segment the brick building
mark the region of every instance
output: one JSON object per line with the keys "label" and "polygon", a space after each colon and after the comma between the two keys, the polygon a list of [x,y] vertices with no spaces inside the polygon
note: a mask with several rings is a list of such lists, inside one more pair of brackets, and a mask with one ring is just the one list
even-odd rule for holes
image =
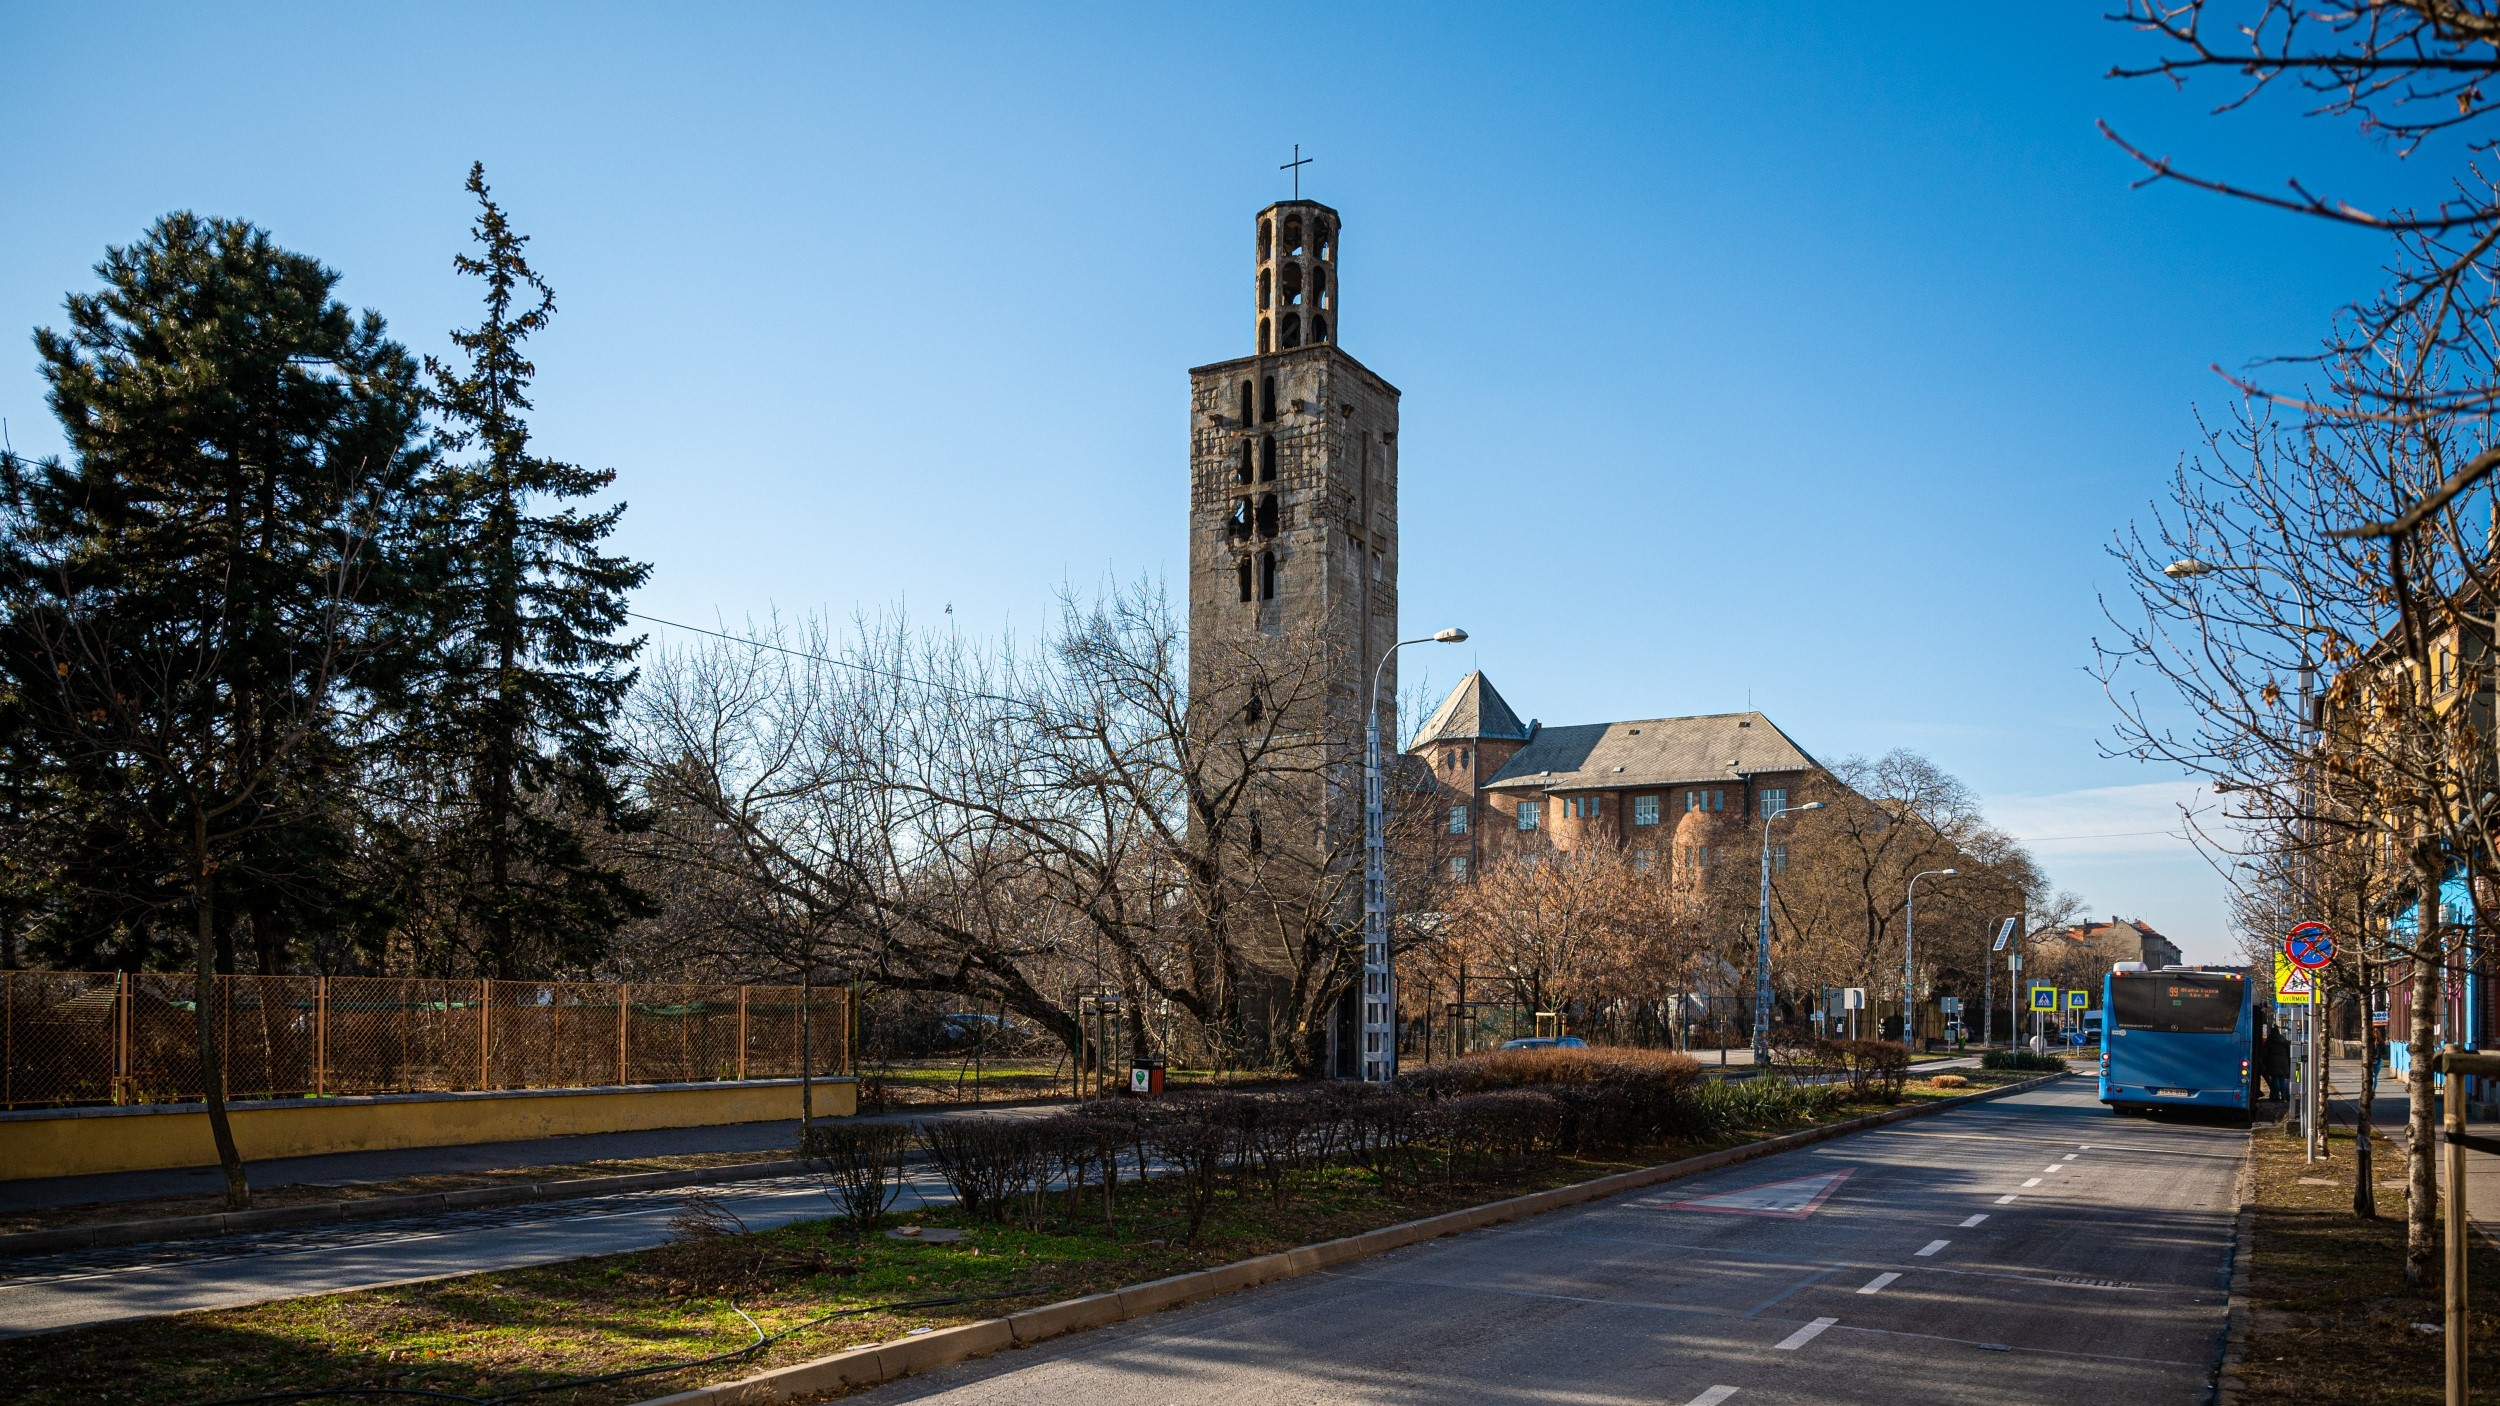
{"label": "brick building", "polygon": [[2184,955],[2177,945],[2141,919],[2129,920],[2114,915],[2108,923],[2088,922],[2071,925],[2062,931],[2061,936],[2108,961],[2139,961],[2156,971],[2166,966],[2184,964]]}
{"label": "brick building", "polygon": [[[1490,862],[1537,857],[1602,844],[1624,850],[1635,867],[1697,879],[1721,852],[1751,852],[1752,826],[1784,806],[1804,803],[1818,784],[1828,784],[1819,764],[1758,711],[1551,727],[1520,719],[1481,671],[1467,674],[1427,721],[1408,750],[1431,779],[1421,790],[1435,811],[1440,863],[1447,877],[1464,880]],[[1785,849],[1774,835],[1773,864],[1781,865]]]}

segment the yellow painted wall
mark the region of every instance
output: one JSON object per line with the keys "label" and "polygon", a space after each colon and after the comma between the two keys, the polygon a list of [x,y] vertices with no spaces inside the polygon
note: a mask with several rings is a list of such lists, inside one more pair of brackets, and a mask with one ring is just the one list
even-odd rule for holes
{"label": "yellow painted wall", "polygon": [[[534,1092],[526,1095],[476,1093],[386,1102],[326,1101],[237,1107],[230,1113],[238,1146],[246,1161],[350,1151],[449,1146],[601,1132],[660,1129],[797,1119],[801,1093],[795,1081],[610,1090]],[[213,1165],[216,1159],[205,1113],[190,1109],[93,1116],[54,1116],[0,1120],[0,1180]],[[845,1079],[815,1081],[813,1102],[819,1116],[851,1116],[857,1112],[857,1083]]]}

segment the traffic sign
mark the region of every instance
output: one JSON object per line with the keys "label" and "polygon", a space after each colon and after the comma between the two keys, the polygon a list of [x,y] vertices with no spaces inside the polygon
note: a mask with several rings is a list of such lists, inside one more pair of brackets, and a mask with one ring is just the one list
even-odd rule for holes
{"label": "traffic sign", "polygon": [[2335,953],[2335,942],[2331,930],[2322,922],[2312,920],[2295,925],[2284,938],[2283,949],[2293,964],[2305,970],[2314,970],[2328,966]]}
{"label": "traffic sign", "polygon": [[1992,945],[1991,952],[2004,950],[2014,931],[2018,920],[2015,916],[2005,919]]}
{"label": "traffic sign", "polygon": [[2058,989],[2048,986],[2035,986],[2031,991],[2029,1009],[2036,1012],[2055,1012],[2058,1008]]}
{"label": "traffic sign", "polygon": [[2081,1010],[2088,1009],[2089,1001],[2089,992],[2082,990],[2068,990],[2065,994],[2066,999],[2065,1003],[2067,1008],[2071,1010]]}
{"label": "traffic sign", "polygon": [[2294,965],[2286,952],[2279,951],[2274,954],[2275,976],[2275,1001],[2277,1005],[2308,1005],[2313,1003],[2315,984],[2311,973]]}

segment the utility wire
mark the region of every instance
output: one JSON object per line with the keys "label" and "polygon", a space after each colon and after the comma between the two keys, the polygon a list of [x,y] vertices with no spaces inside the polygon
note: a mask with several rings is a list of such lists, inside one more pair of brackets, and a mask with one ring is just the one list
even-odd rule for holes
{"label": "utility wire", "polygon": [[790,647],[764,640],[691,625],[629,610],[625,613],[631,618],[736,644],[830,665],[864,674],[955,693],[965,696],[1022,706],[1026,701],[984,692]]}

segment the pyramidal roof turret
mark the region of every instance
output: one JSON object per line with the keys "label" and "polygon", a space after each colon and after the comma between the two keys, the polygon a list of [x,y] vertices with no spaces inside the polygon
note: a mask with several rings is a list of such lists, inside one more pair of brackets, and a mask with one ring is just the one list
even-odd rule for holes
{"label": "pyramidal roof turret", "polygon": [[1484,739],[1527,741],[1530,732],[1481,671],[1472,671],[1463,678],[1425,724],[1410,746],[1417,747],[1440,741]]}

